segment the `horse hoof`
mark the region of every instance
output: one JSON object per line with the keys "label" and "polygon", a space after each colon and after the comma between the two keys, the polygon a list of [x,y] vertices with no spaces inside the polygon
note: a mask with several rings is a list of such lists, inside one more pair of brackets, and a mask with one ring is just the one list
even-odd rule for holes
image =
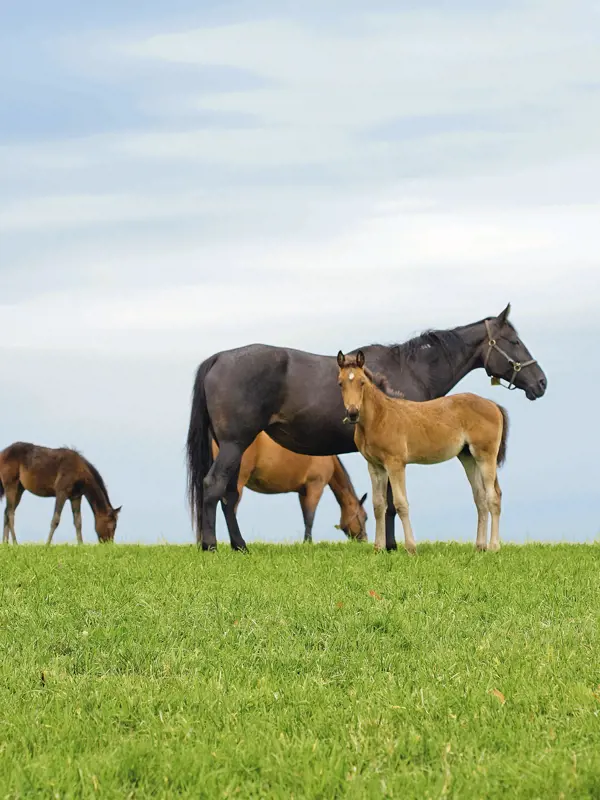
{"label": "horse hoof", "polygon": [[487,545],[476,545],[476,550],[480,552],[484,552],[488,549]]}
{"label": "horse hoof", "polygon": [[500,544],[493,544],[495,545],[490,545],[488,549],[491,551],[496,552],[498,552],[500,549]]}
{"label": "horse hoof", "polygon": [[212,544],[202,543],[201,546],[202,551],[209,552],[216,552],[217,548],[217,544]]}
{"label": "horse hoof", "polygon": [[412,547],[407,547],[405,548],[408,555],[412,556],[416,556],[417,555],[417,551],[416,546]]}

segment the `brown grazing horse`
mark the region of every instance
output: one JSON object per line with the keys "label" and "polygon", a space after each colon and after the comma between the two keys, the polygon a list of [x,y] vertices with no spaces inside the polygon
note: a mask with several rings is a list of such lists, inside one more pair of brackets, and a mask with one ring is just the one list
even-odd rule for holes
{"label": "brown grazing horse", "polygon": [[508,422],[507,411],[491,401],[470,393],[463,393],[422,402],[409,401],[389,390],[385,377],[371,373],[366,367],[364,353],[359,350],[356,355],[347,357],[340,351],[337,358],[339,370],[338,379],[347,416],[345,421],[354,425],[354,439],[358,449],[367,461],[371,478],[376,524],[375,549],[385,548],[385,523],[387,482],[391,484],[395,508],[403,526],[406,550],[411,554],[417,551],[410,521],[405,482],[405,470],[408,463],[429,464],[440,463],[456,457],[461,461],[471,485],[478,516],[476,547],[481,550],[487,549],[487,533],[488,513],[492,516],[490,550],[499,550],[499,521],[501,509],[501,492],[497,479],[497,468],[505,459]]}
{"label": "brown grazing horse", "polygon": [[[292,452],[279,445],[262,431],[243,453],[238,480],[238,498],[233,510],[236,514],[244,487],[263,494],[298,493],[305,525],[304,542],[312,542],[312,529],[316,509],[326,485],[330,486],[341,509],[340,529],[351,539],[367,541],[366,524],[367,515],[363,507],[367,494],[359,500],[346,470],[337,456],[308,456]],[[213,439],[212,446],[214,458],[218,453],[218,447]],[[201,545],[201,531],[197,531],[197,543]],[[227,505],[223,504],[224,514],[228,513]]]}
{"label": "brown grazing horse", "polygon": [[70,500],[78,544],[82,544],[81,499],[85,496],[91,506],[95,519],[95,527],[99,542],[113,541],[121,507],[114,509],[111,505],[103,479],[95,467],[75,450],[65,448],[53,449],[17,441],[0,453],[0,498],[6,494],[6,506],[4,517],[3,543],[8,543],[10,533],[13,543],[17,543],[14,524],[15,511],[25,490],[41,497],[56,497],[56,502],[47,543],[49,545],[58,526],[65,501]]}

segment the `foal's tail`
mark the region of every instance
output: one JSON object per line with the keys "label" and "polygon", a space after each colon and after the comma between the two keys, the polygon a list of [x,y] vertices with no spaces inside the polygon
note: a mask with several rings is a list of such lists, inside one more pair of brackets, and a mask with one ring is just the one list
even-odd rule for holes
{"label": "foal's tail", "polygon": [[509,430],[509,419],[507,410],[503,407],[497,404],[503,418],[503,425],[501,439],[497,457],[497,465],[501,467],[506,458],[507,442]]}
{"label": "foal's tail", "polygon": [[213,355],[202,363],[197,371],[192,396],[192,405],[187,440],[187,486],[188,496],[194,527],[198,535],[202,529],[203,482],[213,463],[212,449],[210,439],[210,419],[206,402],[205,381],[207,375],[216,362],[218,355]]}

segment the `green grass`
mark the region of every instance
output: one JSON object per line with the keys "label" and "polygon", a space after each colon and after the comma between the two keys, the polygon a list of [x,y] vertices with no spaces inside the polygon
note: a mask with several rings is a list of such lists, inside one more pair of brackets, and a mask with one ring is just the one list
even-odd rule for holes
{"label": "green grass", "polygon": [[201,554],[191,547],[0,547],[0,798],[184,797],[365,798],[511,797],[546,798],[600,797],[600,546],[507,546],[498,554],[477,554],[470,545],[421,545],[419,556],[375,554],[370,547],[351,545],[254,546],[248,558],[222,547],[217,554]]}

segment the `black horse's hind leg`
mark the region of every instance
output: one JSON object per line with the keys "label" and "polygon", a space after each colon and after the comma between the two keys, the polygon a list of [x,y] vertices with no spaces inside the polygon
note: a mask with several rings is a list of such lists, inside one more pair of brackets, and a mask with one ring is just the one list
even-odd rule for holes
{"label": "black horse's hind leg", "polygon": [[235,502],[237,502],[237,486],[235,490],[235,498],[230,487],[236,486],[243,450],[238,444],[225,442],[220,444],[220,448],[216,458],[204,481],[204,493],[202,513],[202,527],[201,544],[203,550],[216,550],[217,545],[216,532],[216,511],[218,502],[225,497],[227,504],[228,489],[230,489],[233,501],[230,507],[230,512],[225,512],[232,548],[246,550],[246,546],[240,532],[235,515]]}
{"label": "black horse's hind leg", "polygon": [[239,466],[235,473],[232,477],[226,491],[225,497],[221,499],[221,504],[228,530],[232,549],[237,551],[248,552],[247,547],[240,531],[239,525],[237,521],[237,507],[239,499],[239,495],[237,487],[237,483],[239,471]]}
{"label": "black horse's hind leg", "polygon": [[387,504],[385,520],[386,546],[386,551],[397,550],[397,544],[395,538],[395,534],[394,530],[396,515],[397,514],[394,503],[393,495],[390,482],[388,480],[387,491]]}

